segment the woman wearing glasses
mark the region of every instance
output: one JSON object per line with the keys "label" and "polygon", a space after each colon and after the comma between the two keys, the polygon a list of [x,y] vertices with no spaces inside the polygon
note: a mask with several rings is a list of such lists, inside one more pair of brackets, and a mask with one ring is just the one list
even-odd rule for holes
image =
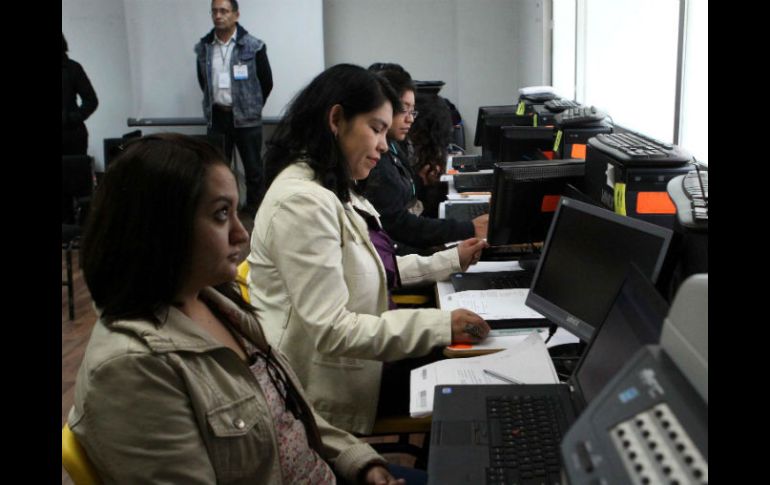
{"label": "woman wearing glasses", "polygon": [[473,237],[481,239],[486,238],[488,215],[482,215],[471,221],[458,221],[450,219],[435,219],[422,216],[423,208],[422,202],[417,198],[417,178],[413,171],[405,149],[407,136],[413,123],[419,114],[415,109],[415,86],[410,74],[397,64],[375,63],[368,70],[379,73],[388,80],[400,98],[402,109],[394,112],[392,125],[388,131],[387,142],[388,149],[382,156],[363,185],[365,196],[378,211],[385,231],[399,245],[398,254],[416,253],[427,254],[436,246]]}
{"label": "woman wearing glasses", "polygon": [[243,246],[248,243],[248,234],[237,217],[238,189],[222,153],[207,144],[182,135],[158,134],[134,140],[110,166],[96,194],[81,250],[84,277],[99,313],[75,384],[75,401],[67,422],[89,456],[103,483],[256,484],[333,484],[338,477],[349,483],[403,485],[403,480],[394,480],[385,461],[370,446],[321,419],[307,402],[298,380],[282,354],[268,344],[252,307],[244,301],[234,282]]}

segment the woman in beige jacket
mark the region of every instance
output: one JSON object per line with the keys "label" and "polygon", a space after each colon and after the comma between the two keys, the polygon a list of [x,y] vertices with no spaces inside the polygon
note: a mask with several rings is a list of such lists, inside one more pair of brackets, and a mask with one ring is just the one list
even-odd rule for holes
{"label": "woman in beige jacket", "polygon": [[250,306],[243,300],[234,283],[239,257],[248,237],[236,214],[238,195],[236,182],[222,154],[207,144],[182,135],[159,134],[134,140],[111,165],[96,194],[81,250],[83,273],[101,318],[96,322],[77,378],[74,403],[67,422],[97,470],[102,483],[249,484],[334,484],[339,477],[346,483],[404,485],[393,478],[385,461],[368,445],[317,417],[283,355],[269,346]]}
{"label": "woman in beige jacket", "polygon": [[337,65],[320,74],[297,96],[270,141],[265,155],[267,180],[270,186],[256,216],[251,242],[249,291],[269,341],[288,357],[316,410],[329,422],[348,431],[364,434],[370,433],[377,411],[379,397],[382,362],[426,355],[433,347],[458,342],[477,342],[486,336],[490,328],[479,316],[467,310],[456,310],[451,313],[434,309],[389,309],[389,287],[443,279],[477,261],[486,242],[470,238],[457,248],[439,252],[430,257],[379,254],[371,237],[384,238],[375,208],[355,190],[355,181],[365,179],[386,149],[386,135],[395,110],[401,109],[399,99],[386,80],[358,66]]}

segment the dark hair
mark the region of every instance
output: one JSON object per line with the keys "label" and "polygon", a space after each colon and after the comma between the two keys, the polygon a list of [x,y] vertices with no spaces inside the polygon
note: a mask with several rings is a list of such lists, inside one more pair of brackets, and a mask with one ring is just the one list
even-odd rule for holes
{"label": "dark hair", "polygon": [[404,68],[400,64],[394,63],[387,63],[377,62],[371,64],[367,69],[373,72],[378,72],[386,70],[393,70],[395,71],[406,72]]}
{"label": "dark hair", "polygon": [[62,33],[62,54],[65,56],[68,51],[68,45],[66,39],[63,34],[63,31]]}
{"label": "dark hair", "polygon": [[428,163],[443,164],[447,157],[447,147],[452,139],[453,127],[451,113],[445,102],[439,96],[432,94],[419,93],[416,97],[416,106],[421,115],[415,120],[411,127],[408,136],[414,147],[414,154],[413,165],[418,168]]}
{"label": "dark hair", "polygon": [[390,63],[375,63],[370,66],[368,70],[376,73],[386,78],[400,98],[406,91],[411,91],[416,92],[416,86],[411,76],[403,67],[398,64]]}
{"label": "dark hair", "polygon": [[405,92],[409,91],[416,92],[416,86],[410,75],[406,71],[402,72],[394,70],[384,70],[377,73],[387,79],[400,98]]}
{"label": "dark hair", "polygon": [[[239,10],[238,0],[227,0],[231,5],[233,12],[238,12]],[[212,4],[213,4],[213,0],[212,0]]]}
{"label": "dark hair", "polygon": [[400,100],[387,80],[359,66],[348,64],[338,64],[327,69],[312,80],[294,99],[268,142],[265,157],[265,174],[268,187],[283,169],[301,159],[310,165],[322,186],[334,192],[343,203],[350,200],[351,177],[348,165],[329,126],[328,117],[333,105],[341,105],[344,119],[349,120],[358,115],[372,111],[389,101],[395,111],[401,108]]}
{"label": "dark hair", "polygon": [[[81,265],[87,286],[106,323],[125,318],[141,318],[160,324],[154,313],[167,309],[181,287],[191,263],[193,228],[196,209],[203,192],[207,170],[214,165],[228,166],[221,151],[209,144],[181,134],[161,133],[132,140],[110,165],[94,196],[81,247]],[[254,309],[244,302],[233,282],[216,287],[243,309]]]}

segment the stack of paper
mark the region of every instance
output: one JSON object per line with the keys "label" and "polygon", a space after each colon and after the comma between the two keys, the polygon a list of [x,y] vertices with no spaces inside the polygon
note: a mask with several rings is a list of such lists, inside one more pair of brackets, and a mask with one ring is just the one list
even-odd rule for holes
{"label": "stack of paper", "polygon": [[486,320],[515,319],[532,319],[545,318],[541,314],[525,305],[526,298],[529,291],[529,288],[512,288],[514,289],[491,290],[477,290],[463,291],[441,296],[440,305],[441,310],[451,311],[458,308],[465,308],[474,312]]}
{"label": "stack of paper", "polygon": [[415,417],[427,416],[432,412],[435,385],[458,384],[510,384],[483,372],[488,370],[526,384],[540,384],[559,383],[558,377],[543,340],[534,330],[530,335],[516,346],[496,353],[478,357],[463,358],[442,360],[413,370],[410,377],[410,416]]}

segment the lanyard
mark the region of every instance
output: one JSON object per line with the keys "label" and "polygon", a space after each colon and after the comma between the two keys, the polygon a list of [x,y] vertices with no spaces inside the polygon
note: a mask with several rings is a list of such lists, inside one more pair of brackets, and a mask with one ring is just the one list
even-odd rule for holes
{"label": "lanyard", "polygon": [[229,51],[230,46],[230,42],[229,41],[223,55],[222,50],[222,44],[218,43],[219,52],[222,57],[222,64],[223,68],[225,67],[226,63],[226,57]]}
{"label": "lanyard", "polygon": [[222,52],[222,42],[217,42],[217,47],[219,47],[219,55],[222,56],[222,67],[225,67],[225,62],[227,59],[227,53],[230,52],[230,46],[232,38],[230,38],[227,42],[224,54]]}
{"label": "lanyard", "polygon": [[416,197],[416,189],[414,181],[410,171],[406,168],[398,155],[398,151],[394,142],[390,142],[389,150],[392,154],[392,156],[395,162],[400,165],[402,169],[408,177],[411,185],[412,193],[412,197]]}

